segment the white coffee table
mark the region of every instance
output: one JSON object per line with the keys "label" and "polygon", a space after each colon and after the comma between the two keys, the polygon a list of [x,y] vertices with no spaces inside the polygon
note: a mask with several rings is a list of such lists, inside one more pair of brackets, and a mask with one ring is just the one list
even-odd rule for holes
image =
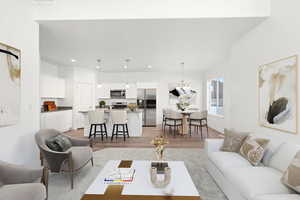
{"label": "white coffee table", "polygon": [[[171,169],[171,181],[169,185],[165,188],[155,188],[150,180],[150,173],[151,161],[133,161],[132,166],[136,171],[133,183],[125,184],[122,189],[121,194],[118,199],[121,200],[151,200],[153,199],[158,200],[162,199],[175,200],[201,200],[198,192],[187,170],[183,161],[168,161],[168,164]],[[114,200],[114,198],[109,198],[103,194],[105,194],[106,190],[109,185],[104,183],[104,179],[109,172],[113,169],[117,168],[121,160],[116,160],[112,161],[108,161],[105,166],[88,189],[85,194],[82,198],[82,200],[101,200],[107,199]]]}

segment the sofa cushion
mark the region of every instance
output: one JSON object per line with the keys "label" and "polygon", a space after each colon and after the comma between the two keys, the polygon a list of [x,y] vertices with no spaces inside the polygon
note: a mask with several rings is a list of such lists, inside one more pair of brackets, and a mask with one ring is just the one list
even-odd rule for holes
{"label": "sofa cushion", "polygon": [[259,196],[256,198],[253,199],[255,200],[300,200],[300,195],[294,194],[274,194],[276,195],[270,194],[272,195],[263,195]]}
{"label": "sofa cushion", "polygon": [[224,142],[220,150],[222,151],[229,152],[239,152],[241,146],[249,133],[244,133],[236,132],[232,130],[226,129],[224,129],[225,139],[224,137]]}
{"label": "sofa cushion", "polygon": [[224,171],[224,176],[228,178],[229,182],[231,182],[233,187],[238,191],[247,199],[254,199],[254,197],[265,194],[287,194],[291,191],[285,186],[280,181],[282,174],[281,172],[275,169],[268,167],[245,167],[243,168],[229,168]]}
{"label": "sofa cushion", "polygon": [[9,185],[5,185],[0,188],[0,195],[1,199],[10,200],[41,200],[46,199],[46,191],[45,186],[39,183],[29,183],[27,184],[21,184]]}
{"label": "sofa cushion", "polygon": [[238,153],[230,152],[213,152],[209,154],[208,157],[216,166],[219,170],[223,171],[227,169],[228,168],[233,168],[246,167],[250,167],[251,165],[248,161],[239,154]]}
{"label": "sofa cushion", "polygon": [[285,171],[283,176],[281,180],[283,184],[284,184],[290,188],[300,193],[300,150],[296,155],[295,157],[290,164],[287,170]]}
{"label": "sofa cushion", "polygon": [[[90,147],[84,146],[85,147],[79,146],[75,146],[77,147],[72,147],[68,150],[72,152],[73,165],[74,169],[75,170],[79,169],[82,167],[88,162],[91,160],[92,156],[92,150]],[[68,163],[65,162],[62,167],[62,170],[65,171],[69,171]]]}
{"label": "sofa cushion", "polygon": [[65,136],[60,134],[60,135],[55,136],[50,138],[46,140],[46,144],[48,147],[49,148],[54,151],[63,152],[67,151],[70,147],[71,149],[72,144],[68,137]]}
{"label": "sofa cushion", "polygon": [[269,166],[278,170],[282,172],[282,173],[287,169],[289,165],[292,161],[297,152],[300,151],[300,145],[298,145],[290,143],[283,143],[273,155],[271,159],[270,158]]}
{"label": "sofa cushion", "polygon": [[262,159],[264,155],[265,149],[269,141],[268,139],[254,138],[250,136],[249,135],[242,145],[240,149],[240,154],[251,163],[251,164],[255,166],[259,164]]}

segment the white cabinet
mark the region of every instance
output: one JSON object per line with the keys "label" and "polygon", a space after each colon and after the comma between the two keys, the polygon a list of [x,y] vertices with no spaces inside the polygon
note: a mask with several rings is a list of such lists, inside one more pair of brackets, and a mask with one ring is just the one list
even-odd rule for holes
{"label": "white cabinet", "polygon": [[94,84],[88,83],[77,83],[75,94],[75,99],[76,109],[79,111],[84,111],[93,110],[93,109],[95,106],[94,98],[95,96],[95,88]]}
{"label": "white cabinet", "polygon": [[126,99],[136,99],[137,97],[137,88],[136,84],[129,84],[129,88],[126,89]]}
{"label": "white cabinet", "polygon": [[65,93],[66,93],[65,89],[66,85],[65,80],[61,78],[59,78],[52,76],[43,75],[42,77],[41,75],[40,96],[43,98],[65,98]]}
{"label": "white cabinet", "polygon": [[59,131],[64,132],[70,130],[72,127],[72,110],[67,110],[65,111],[57,111],[41,113],[41,128],[44,129],[55,129]]}
{"label": "white cabinet", "polygon": [[110,92],[111,86],[110,88],[109,84],[102,84],[102,87],[98,88],[100,87],[96,87],[96,97],[99,99],[109,99],[110,97]]}

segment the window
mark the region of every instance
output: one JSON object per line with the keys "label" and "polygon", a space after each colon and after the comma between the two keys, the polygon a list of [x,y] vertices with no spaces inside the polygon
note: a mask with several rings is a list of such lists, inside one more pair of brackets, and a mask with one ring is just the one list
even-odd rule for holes
{"label": "window", "polygon": [[212,79],[207,81],[207,106],[208,112],[209,114],[223,116],[224,114],[223,92],[224,79],[223,78],[219,78],[217,79]]}

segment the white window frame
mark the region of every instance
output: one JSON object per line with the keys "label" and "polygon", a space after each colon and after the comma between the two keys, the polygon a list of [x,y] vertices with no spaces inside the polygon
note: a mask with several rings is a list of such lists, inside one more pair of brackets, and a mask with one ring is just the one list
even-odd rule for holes
{"label": "white window frame", "polygon": [[[211,115],[219,117],[224,118],[224,112],[223,114],[219,114],[215,112],[212,112],[211,107],[211,99],[212,101],[211,95],[212,89],[211,82],[214,81],[218,81],[223,80],[223,110],[224,108],[224,78],[220,77],[221,78],[216,78],[208,79],[207,82],[207,110],[209,115]],[[217,106],[215,107],[220,107],[220,99],[219,84],[217,84],[217,88],[216,99],[217,103],[216,101]]]}

